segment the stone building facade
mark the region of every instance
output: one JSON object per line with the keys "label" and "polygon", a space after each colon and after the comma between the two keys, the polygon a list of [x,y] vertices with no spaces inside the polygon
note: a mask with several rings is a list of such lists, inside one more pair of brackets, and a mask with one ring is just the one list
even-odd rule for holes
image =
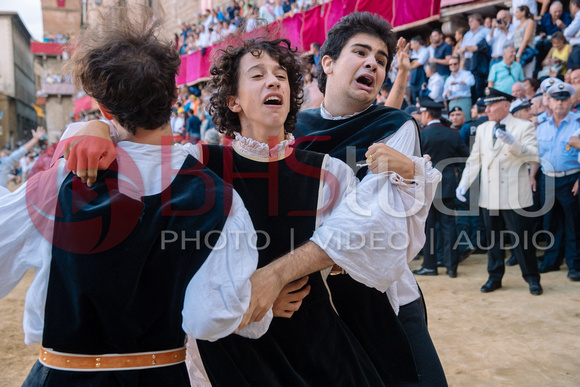
{"label": "stone building facade", "polygon": [[30,42],[31,36],[16,12],[0,12],[0,113],[2,117],[0,121],[0,148],[7,146],[14,148],[18,142],[30,137],[30,130],[36,128],[37,120],[36,112],[32,105],[35,101],[35,84],[33,58],[30,48]]}

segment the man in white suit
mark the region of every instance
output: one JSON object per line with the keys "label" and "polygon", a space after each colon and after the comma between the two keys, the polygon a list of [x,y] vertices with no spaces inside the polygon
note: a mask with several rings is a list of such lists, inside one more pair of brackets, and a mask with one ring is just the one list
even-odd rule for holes
{"label": "man in white suit", "polygon": [[515,97],[492,88],[486,88],[484,100],[489,121],[478,126],[474,145],[465,167],[462,178],[456,190],[458,200],[465,201],[464,195],[481,171],[481,177],[479,205],[482,209],[488,244],[488,267],[489,279],[480,290],[485,293],[501,288],[501,282],[505,269],[505,249],[502,245],[506,233],[511,235],[513,252],[521,268],[523,277],[528,283],[531,294],[536,295],[542,294],[535,251],[532,245],[531,224],[531,215],[527,210],[533,203],[527,163],[539,161],[537,140],[534,126],[531,122],[515,118],[509,112],[510,104]]}

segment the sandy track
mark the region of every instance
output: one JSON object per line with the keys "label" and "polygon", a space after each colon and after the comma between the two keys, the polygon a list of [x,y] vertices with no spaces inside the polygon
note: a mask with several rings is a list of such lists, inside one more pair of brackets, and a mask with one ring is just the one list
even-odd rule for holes
{"label": "sandy track", "polygon": [[[483,294],[478,290],[486,280],[486,256],[476,254],[460,264],[457,279],[449,279],[442,268],[438,277],[417,277],[427,301],[430,330],[451,386],[580,386],[580,284],[569,281],[566,277],[566,270],[546,274],[541,277],[545,295],[537,297],[529,294],[527,284],[523,281],[519,267],[508,267],[503,282],[503,288],[492,293]],[[0,352],[0,387],[20,386],[36,359],[39,345],[27,346],[23,343],[22,316],[25,292],[33,277],[30,271],[16,289],[7,297],[0,301]],[[420,267],[420,261],[413,261],[411,265],[413,269]]]}

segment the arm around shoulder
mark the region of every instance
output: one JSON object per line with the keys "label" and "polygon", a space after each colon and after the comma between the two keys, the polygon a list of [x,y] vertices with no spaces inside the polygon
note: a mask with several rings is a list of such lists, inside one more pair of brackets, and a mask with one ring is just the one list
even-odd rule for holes
{"label": "arm around shoulder", "polygon": [[[189,283],[185,293],[183,313],[183,328],[185,332],[198,339],[213,341],[231,334],[237,329],[251,305],[251,298],[254,292],[251,278],[256,269],[258,261],[258,255],[254,242],[247,237],[254,231],[249,215],[238,194],[234,192],[232,213],[227,219],[216,245],[224,247],[219,249],[214,248]],[[269,317],[264,319],[259,327],[253,330],[252,336],[256,337],[264,333],[267,329],[271,320],[271,313],[268,309],[263,312]]]}

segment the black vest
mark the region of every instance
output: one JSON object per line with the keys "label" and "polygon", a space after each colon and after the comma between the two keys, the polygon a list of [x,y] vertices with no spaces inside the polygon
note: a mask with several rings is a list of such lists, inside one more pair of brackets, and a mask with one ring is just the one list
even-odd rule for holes
{"label": "black vest", "polygon": [[[85,354],[131,353],[174,349],[184,346],[185,334],[182,329],[182,313],[185,290],[189,282],[209,255],[218,238],[223,227],[229,207],[224,208],[223,181],[189,155],[185,161],[179,174],[163,192],[136,200],[119,192],[116,163],[108,170],[103,172],[91,190],[70,173],[60,188],[54,238],[46,305],[43,338],[43,346],[61,352]],[[74,380],[92,385],[154,385],[156,380],[165,385],[190,385],[184,363],[174,366],[136,371],[86,372],[73,372],[50,370],[55,385],[69,385]],[[199,232],[200,245],[190,241],[182,248],[182,235],[192,239]],[[162,245],[162,233],[166,233],[166,242],[177,234],[180,240]]]}
{"label": "black vest", "polygon": [[[383,385],[372,364],[352,334],[340,320],[332,308],[327,289],[319,272],[309,275],[310,294],[303,300],[301,308],[289,319],[275,317],[265,335],[255,340],[232,335],[214,342],[198,341],[198,347],[207,373],[213,386],[317,386],[322,385],[345,386],[378,386]],[[268,162],[255,161],[240,155],[231,148],[210,146],[203,149],[204,163],[227,182],[231,183],[242,198],[258,233],[259,266],[263,266],[307,241],[312,235],[315,228],[316,212],[320,187],[320,175],[324,154],[297,150],[283,160]]]}
{"label": "black vest", "polygon": [[[394,382],[419,380],[411,346],[403,326],[392,308],[386,294],[357,282],[347,275],[329,276],[328,283],[333,296],[333,303],[342,319],[348,326],[362,345],[386,384]],[[359,170],[353,165],[352,158],[357,161],[365,159],[364,155],[370,145],[393,134],[407,121],[412,119],[410,115],[400,110],[387,107],[371,106],[366,111],[350,118],[338,120],[330,120],[322,118],[320,108],[303,111],[299,114],[295,133],[296,141],[301,149],[327,153],[348,163],[360,179],[366,175],[367,167]]]}

